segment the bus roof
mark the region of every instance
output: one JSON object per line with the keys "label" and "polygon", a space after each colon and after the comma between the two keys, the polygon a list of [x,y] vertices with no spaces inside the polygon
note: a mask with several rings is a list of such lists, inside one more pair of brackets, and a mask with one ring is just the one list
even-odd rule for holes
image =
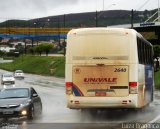
{"label": "bus roof", "polygon": [[144,40],[148,45],[152,46],[152,44],[145,39],[142,35],[135,30],[134,29],[120,28],[103,27],[94,27],[92,28],[85,28],[73,29],[70,31],[68,33],[67,37],[68,37],[72,35],[80,35],[93,34],[97,34],[101,33],[99,34],[105,33],[103,34],[108,33],[112,33],[123,34],[121,35],[125,34],[130,33],[138,35],[136,36]]}
{"label": "bus roof", "polygon": [[134,31],[135,32],[137,32],[133,29],[119,28],[114,28],[100,27],[95,27],[91,28],[86,28],[72,29],[68,34],[68,35],[73,34],[77,34],[75,33],[80,34],[84,33],[85,34],[90,33],[88,34],[93,33],[107,33],[108,31],[111,32],[111,31],[115,33],[117,32],[118,33],[123,33],[130,32],[130,33]]}

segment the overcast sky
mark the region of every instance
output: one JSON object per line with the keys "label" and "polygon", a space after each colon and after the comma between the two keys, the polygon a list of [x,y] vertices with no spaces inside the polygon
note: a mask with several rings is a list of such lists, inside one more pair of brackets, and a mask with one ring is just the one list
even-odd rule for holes
{"label": "overcast sky", "polygon": [[130,9],[139,10],[143,10],[147,9],[148,10],[158,8],[158,0],[0,0],[0,21],[2,21],[10,19],[29,19],[42,17],[60,15],[73,13],[86,12],[90,12],[98,10],[98,11],[105,10],[119,10],[117,9],[126,10],[132,10]]}

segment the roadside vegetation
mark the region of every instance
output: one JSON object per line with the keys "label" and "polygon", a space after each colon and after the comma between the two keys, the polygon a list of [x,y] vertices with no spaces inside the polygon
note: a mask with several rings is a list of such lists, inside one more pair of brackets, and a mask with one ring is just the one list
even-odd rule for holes
{"label": "roadside vegetation", "polygon": [[160,70],[156,72],[155,72],[154,76],[155,82],[155,88],[160,89]]}
{"label": "roadside vegetation", "polygon": [[43,56],[36,56],[29,55],[25,56],[21,56],[17,58],[15,58],[14,62],[10,63],[8,63],[0,64],[0,69],[6,69],[4,70],[14,71],[18,69],[20,69],[24,71],[26,73],[30,73],[42,75],[46,75],[60,77],[64,77],[65,59],[65,57],[59,57]]}
{"label": "roadside vegetation", "polygon": [[30,54],[31,53],[33,55],[37,53],[41,56],[43,51],[44,53],[45,51],[45,53],[47,57],[50,51],[54,46],[52,43],[43,43],[37,46],[32,47],[28,50]]}
{"label": "roadside vegetation", "polygon": [[[14,62],[10,63],[6,63],[0,64],[0,69],[4,69],[10,71],[14,71],[20,69],[24,71],[26,73],[30,73],[44,75],[55,76],[60,77],[64,77],[64,66],[65,58],[63,57],[52,57],[47,55],[51,52],[54,53],[56,50],[53,43],[44,43],[46,42],[39,44],[36,46],[31,47],[26,49],[21,47],[20,48],[10,52],[0,51],[0,57],[3,59],[10,60],[14,60]],[[63,46],[58,50],[64,52],[63,47]],[[26,53],[24,56],[23,53]],[[43,53],[43,57],[42,55]],[[44,56],[45,55],[47,56]]]}
{"label": "roadside vegetation", "polygon": [[155,83],[155,87],[158,89],[160,89],[160,68],[159,61],[158,61],[160,57],[160,45],[154,45],[153,49],[154,47],[154,62],[155,60],[154,64],[154,68],[155,72],[154,75]]}

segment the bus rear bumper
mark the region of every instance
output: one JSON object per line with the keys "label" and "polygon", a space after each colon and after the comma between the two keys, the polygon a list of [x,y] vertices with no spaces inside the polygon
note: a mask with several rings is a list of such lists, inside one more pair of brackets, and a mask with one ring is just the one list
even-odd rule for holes
{"label": "bus rear bumper", "polygon": [[72,95],[68,96],[68,98],[67,107],[73,109],[90,108],[139,108],[138,105],[138,95],[136,94],[130,94],[129,96],[121,97],[76,97]]}

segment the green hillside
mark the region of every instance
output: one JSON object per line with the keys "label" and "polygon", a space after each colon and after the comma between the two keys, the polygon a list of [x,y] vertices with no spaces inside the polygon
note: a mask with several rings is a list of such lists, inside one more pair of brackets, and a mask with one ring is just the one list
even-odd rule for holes
{"label": "green hillside", "polygon": [[39,56],[22,56],[20,57],[15,59],[15,61],[11,63],[5,63],[0,65],[0,68],[3,69],[11,71],[16,71],[14,70],[20,69],[24,71],[26,73],[30,73],[44,75],[48,75],[60,77],[64,77],[64,72],[65,58],[63,57],[55,57]]}

